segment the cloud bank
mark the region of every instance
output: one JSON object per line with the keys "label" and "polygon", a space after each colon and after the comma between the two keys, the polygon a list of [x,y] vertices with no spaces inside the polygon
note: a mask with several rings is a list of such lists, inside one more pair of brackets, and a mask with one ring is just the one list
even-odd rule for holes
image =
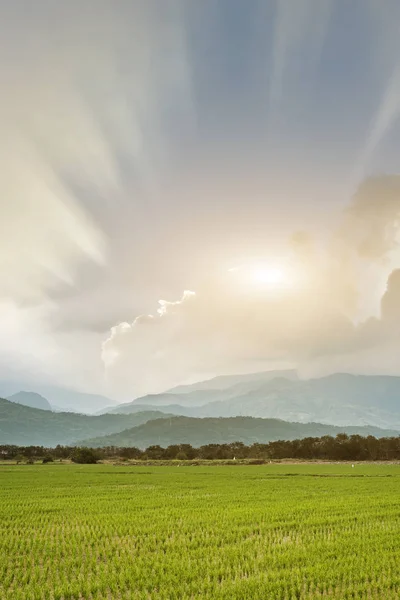
{"label": "cloud bank", "polygon": [[399,242],[400,208],[400,176],[370,178],[361,185],[325,248],[319,246],[305,233],[297,233],[290,239],[291,255],[287,258],[294,284],[285,290],[255,288],[240,279],[240,271],[234,269],[206,283],[195,292],[185,292],[177,302],[160,301],[157,315],[141,316],[131,323],[123,323],[112,328],[110,335],[103,345],[103,359],[109,381],[119,392],[128,396],[160,391],[186,381],[220,373],[238,370],[253,370],[256,365],[276,363],[295,365],[305,372],[324,371],[329,363],[339,364],[338,356],[342,358],[342,368],[347,370],[355,361],[350,357],[370,353],[362,368],[373,370],[379,366],[370,361],[393,352],[393,344],[400,346],[397,336],[400,328],[400,270],[393,270],[388,279],[386,288],[379,292],[378,314],[360,322],[357,317],[364,298],[370,296],[370,271],[375,266],[379,275],[374,285],[392,268],[388,258]]}

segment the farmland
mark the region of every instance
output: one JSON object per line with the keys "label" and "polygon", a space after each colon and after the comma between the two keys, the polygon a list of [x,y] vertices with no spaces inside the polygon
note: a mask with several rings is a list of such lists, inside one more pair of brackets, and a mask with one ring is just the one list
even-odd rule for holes
{"label": "farmland", "polygon": [[233,599],[282,599],[333,598],[398,599],[400,587],[400,465],[358,464],[353,468],[348,464],[272,464],[256,466],[160,467],[97,465],[51,465],[0,465],[0,600],[94,600],[228,598]]}

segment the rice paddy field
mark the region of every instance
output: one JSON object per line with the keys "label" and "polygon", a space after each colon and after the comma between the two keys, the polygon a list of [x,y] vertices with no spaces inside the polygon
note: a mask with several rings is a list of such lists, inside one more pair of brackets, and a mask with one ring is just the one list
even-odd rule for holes
{"label": "rice paddy field", "polygon": [[154,467],[99,465],[0,465],[0,599],[7,600],[223,599],[283,599],[335,598],[400,599],[400,465],[337,465],[333,464],[188,467]]}

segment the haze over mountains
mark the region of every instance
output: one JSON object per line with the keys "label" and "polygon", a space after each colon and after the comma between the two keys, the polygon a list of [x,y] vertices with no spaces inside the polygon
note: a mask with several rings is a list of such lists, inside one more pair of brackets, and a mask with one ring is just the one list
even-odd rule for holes
{"label": "haze over mountains", "polygon": [[[311,436],[334,435],[341,432],[380,436],[398,436],[400,429],[400,378],[383,376],[360,376],[345,374],[337,374],[317,379],[301,380],[293,370],[221,377],[190,385],[178,387],[162,394],[149,395],[132,402],[106,408],[97,416],[55,411],[47,399],[34,392],[20,392],[5,400],[0,400],[0,444],[37,445],[66,445],[80,443],[95,445],[130,445],[144,447],[154,444],[166,445],[180,443],[201,444],[240,441],[245,443],[266,442],[278,439],[292,439]],[[64,390],[56,396],[70,407],[83,405],[78,402],[83,398],[85,408],[93,407],[97,397],[100,403],[110,402],[107,398],[72,392]]]}
{"label": "haze over mountains", "polygon": [[368,435],[379,437],[397,436],[398,432],[393,429],[380,429],[374,426],[358,427],[347,426],[338,427],[314,423],[305,424],[297,423],[290,423],[275,419],[257,419],[250,417],[220,418],[192,418],[169,415],[156,410],[129,414],[107,414],[100,416],[93,416],[70,413],[58,413],[28,407],[0,398],[0,444],[54,446],[80,444],[98,446],[108,445],[145,447],[153,444],[168,445],[172,443],[188,443],[195,445],[233,441],[242,441],[246,443],[265,442],[281,439],[294,439],[341,433]]}
{"label": "haze over mountains", "polygon": [[[14,397],[18,399],[19,403],[36,408],[40,408],[48,410],[74,412],[88,414],[93,414],[104,408],[117,405],[116,401],[102,395],[81,392],[73,389],[51,385],[38,384],[34,384],[24,381],[4,380],[0,380],[0,397],[11,399]],[[41,402],[36,397],[37,403],[30,394],[35,394],[41,396],[45,402]]]}
{"label": "haze over mountains", "polygon": [[46,398],[34,392],[29,392],[21,391],[7,398],[9,401],[29,407],[43,410],[47,410],[51,411],[52,407]]}
{"label": "haze over mountains", "polygon": [[173,388],[168,392],[175,394],[186,394],[190,392],[208,390],[206,391],[225,390],[235,387],[239,390],[242,385],[246,388],[263,382],[267,382],[279,378],[284,378],[290,380],[299,380],[296,370],[270,370],[272,371],[259,372],[246,374],[226,375],[221,375],[207,380],[185,385],[181,385]]}
{"label": "haze over mountains", "polygon": [[29,445],[40,445],[49,446],[73,444],[85,438],[105,435],[122,431],[127,428],[142,424],[151,418],[166,417],[163,413],[150,411],[129,415],[112,415],[94,416],[72,413],[58,413],[28,407],[0,398],[0,444]]}
{"label": "haze over mountains", "polygon": [[382,376],[367,376],[344,374],[336,374],[316,379],[300,380],[292,370],[268,374],[255,374],[251,376],[219,377],[206,382],[173,389],[166,393],[146,396],[108,410],[113,413],[129,414],[146,410],[157,410],[177,415],[195,417],[220,417],[249,416],[265,418],[274,418],[303,423],[316,422],[340,426],[351,425],[374,425],[379,427],[400,429],[400,377]]}

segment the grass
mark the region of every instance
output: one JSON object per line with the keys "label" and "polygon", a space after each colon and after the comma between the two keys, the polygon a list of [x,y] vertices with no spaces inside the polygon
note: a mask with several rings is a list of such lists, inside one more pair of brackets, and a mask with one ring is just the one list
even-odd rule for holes
{"label": "grass", "polygon": [[228,467],[132,467],[105,465],[0,465],[0,600],[43,600],[208,599],[221,598],[243,600],[330,598],[398,599],[400,587],[400,503],[400,465],[386,465],[284,464]]}

